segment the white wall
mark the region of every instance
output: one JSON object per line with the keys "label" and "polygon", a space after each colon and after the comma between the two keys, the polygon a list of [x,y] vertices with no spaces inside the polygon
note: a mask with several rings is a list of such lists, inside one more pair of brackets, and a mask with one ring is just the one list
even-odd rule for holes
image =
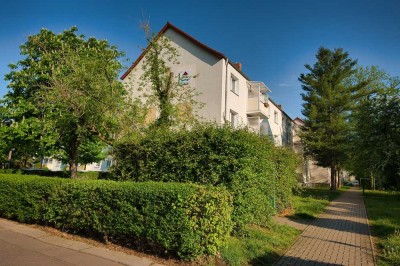
{"label": "white wall", "polygon": [[[283,131],[282,126],[282,118],[283,114],[281,110],[272,102],[268,100],[268,111],[269,117],[264,119],[262,123],[261,124],[261,134],[264,135],[268,135],[272,137],[275,144],[275,145],[282,146],[282,135]],[[275,117],[275,111],[277,114],[276,120]]]}
{"label": "white wall", "polygon": [[[177,49],[179,56],[178,58],[179,64],[170,64],[171,70],[174,74],[176,80],[178,80],[178,76],[180,72],[187,71],[192,77],[188,86],[197,89],[195,90],[201,94],[195,100],[205,104],[205,107],[199,111],[199,115],[208,121],[214,121],[219,122],[223,120],[221,110],[222,109],[221,105],[223,97],[223,86],[222,74],[224,67],[224,60],[218,58],[202,48],[196,45],[172,29],[167,29],[164,35],[165,36],[170,39],[172,46]],[[123,81],[130,90],[133,97],[137,97],[141,95],[141,93],[137,91],[139,78],[143,73],[142,66],[142,60],[128,75]],[[192,76],[197,76],[196,79]]]}
{"label": "white wall", "polygon": [[[226,107],[227,112],[226,117],[229,122],[230,118],[230,112],[232,111],[238,114],[239,127],[240,125],[244,126],[248,124],[247,117],[247,106],[248,96],[247,79],[240,74],[232,65],[228,64],[227,69],[228,72],[226,76],[226,68],[224,68],[222,82],[223,80],[223,96],[225,96],[225,80],[227,76],[227,109]],[[236,78],[238,83],[239,87],[238,93],[236,93],[231,90],[232,86],[231,77],[232,75]],[[225,114],[225,97],[222,97],[222,101],[221,105],[222,107],[221,114]]]}

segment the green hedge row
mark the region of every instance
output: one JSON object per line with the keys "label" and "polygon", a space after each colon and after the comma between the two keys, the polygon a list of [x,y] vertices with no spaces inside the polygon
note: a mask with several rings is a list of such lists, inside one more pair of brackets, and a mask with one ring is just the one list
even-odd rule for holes
{"label": "green hedge row", "polygon": [[215,254],[224,243],[231,230],[231,222],[232,202],[230,194],[226,190],[219,188],[211,188],[190,184],[145,182],[141,183],[94,180],[81,181],[56,178],[48,178],[35,176],[5,175],[0,175],[0,216],[24,222],[44,224],[72,232],[89,234],[101,237],[106,237],[110,240],[138,247],[146,243],[145,248],[177,256],[183,259],[192,259],[202,255]]}
{"label": "green hedge row", "polygon": [[[40,169],[0,169],[0,174],[12,174],[33,175],[51,177],[70,178],[70,174],[69,171],[55,171]],[[108,176],[111,173],[107,172],[90,171],[86,171],[84,172],[78,172],[78,178],[85,179],[109,179]]]}
{"label": "green hedge row", "polygon": [[203,184],[226,187],[232,194],[234,198],[234,205],[233,220],[238,229],[249,223],[265,225],[276,210],[284,209],[290,205],[291,190],[296,186],[297,182],[296,168],[299,162],[295,154],[288,149],[276,148],[269,138],[256,135],[244,129],[233,130],[230,126],[200,125],[194,127],[189,131],[182,130],[178,131],[153,130],[137,140],[116,145],[113,150],[113,155],[117,163],[113,168],[111,178],[117,180],[148,181],[168,181]]}

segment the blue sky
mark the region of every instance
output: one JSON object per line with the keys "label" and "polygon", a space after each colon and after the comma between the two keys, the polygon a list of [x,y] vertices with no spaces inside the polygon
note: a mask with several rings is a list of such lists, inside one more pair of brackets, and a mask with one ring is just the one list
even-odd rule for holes
{"label": "blue sky", "polygon": [[149,19],[154,31],[159,31],[168,20],[172,23],[207,45],[225,54],[233,61],[237,61],[243,63],[243,71],[253,80],[263,81],[272,91],[271,97],[278,103],[283,105],[285,111],[292,117],[301,116],[301,87],[297,79],[299,74],[305,72],[304,63],[315,63],[315,53],[320,46],[331,48],[342,47],[363,66],[378,65],[394,76],[400,75],[400,0],[362,1],[323,0],[297,1],[256,1],[252,0],[210,1],[206,0],[194,1],[133,1],[115,1],[107,0],[85,1],[68,0],[36,1],[3,1],[0,12],[0,97],[7,92],[7,83],[2,79],[9,71],[7,64],[16,62],[20,59],[19,46],[27,40],[27,36],[38,33],[41,28],[47,28],[57,33],[74,25],[78,26],[79,32],[85,35],[107,40],[125,52],[128,58],[134,61],[145,44],[144,35],[139,26],[141,20]]}

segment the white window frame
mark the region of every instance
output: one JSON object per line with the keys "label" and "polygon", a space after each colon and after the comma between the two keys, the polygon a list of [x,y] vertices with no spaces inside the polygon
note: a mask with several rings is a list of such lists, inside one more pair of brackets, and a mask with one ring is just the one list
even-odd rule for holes
{"label": "white window frame", "polygon": [[239,118],[238,113],[232,110],[230,110],[230,122],[232,127],[235,128],[237,127],[239,122]]}
{"label": "white window frame", "polygon": [[276,111],[274,111],[274,121],[277,125],[278,123],[278,112]]}
{"label": "white window frame", "polygon": [[239,95],[239,79],[235,76],[232,74],[231,75],[231,79],[230,77],[231,85],[231,91],[236,94]]}

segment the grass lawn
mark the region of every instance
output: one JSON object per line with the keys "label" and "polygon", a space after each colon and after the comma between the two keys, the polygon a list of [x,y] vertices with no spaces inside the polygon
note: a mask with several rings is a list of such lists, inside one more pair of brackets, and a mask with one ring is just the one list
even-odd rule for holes
{"label": "grass lawn", "polygon": [[365,196],[365,200],[369,222],[371,226],[372,235],[374,236],[377,241],[378,251],[377,249],[378,257],[378,265],[400,265],[400,193],[396,193],[372,191],[366,191]]}
{"label": "grass lawn", "polygon": [[246,265],[270,265],[280,257],[293,242],[300,233],[300,231],[289,226],[285,225],[281,225],[271,222],[271,225],[267,228],[263,228],[256,226],[251,226],[247,228],[246,236],[238,237],[230,237],[227,245],[221,252],[222,257],[228,264],[233,266]]}
{"label": "grass lawn", "polygon": [[[221,252],[222,258],[230,265],[236,266],[243,265],[270,265],[276,261],[291,245],[300,233],[300,231],[289,226],[271,222],[271,225],[267,228],[252,226],[248,228],[246,236],[240,237],[230,237],[227,246]],[[329,187],[321,187],[317,188],[306,188],[302,189],[299,195],[293,197],[292,201],[293,209],[293,213],[289,218],[300,219],[315,219],[325,208],[330,202],[341,194],[345,190],[349,188],[348,186],[336,191],[329,190]]]}
{"label": "grass lawn", "polygon": [[343,187],[336,191],[332,191],[327,187],[320,187],[316,188],[306,188],[302,189],[299,195],[294,196],[292,200],[293,214],[288,217],[298,219],[315,219],[326,207],[329,203],[331,201],[337,197],[345,190],[350,187]]}

